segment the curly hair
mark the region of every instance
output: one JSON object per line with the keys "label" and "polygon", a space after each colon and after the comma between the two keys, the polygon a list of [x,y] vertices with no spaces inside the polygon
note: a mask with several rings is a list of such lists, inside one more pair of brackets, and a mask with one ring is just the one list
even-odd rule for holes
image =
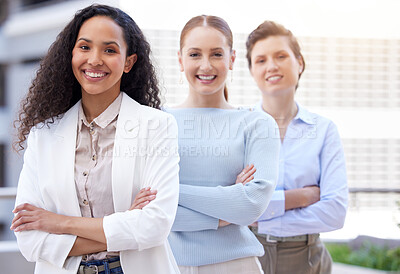
{"label": "curly hair", "polygon": [[121,90],[140,104],[159,109],[161,102],[159,89],[155,69],[150,59],[151,50],[149,44],[140,29],[131,17],[120,9],[104,5],[93,4],[77,12],[71,22],[60,32],[55,41],[50,47],[47,54],[42,60],[26,96],[22,101],[18,117],[14,124],[17,129],[17,140],[14,144],[14,149],[20,151],[24,149],[24,144],[31,129],[36,126],[48,126],[61,118],[63,114],[82,98],[81,87],[74,75],[72,69],[72,53],[80,29],[85,21],[95,16],[107,16],[114,20],[123,30],[125,41],[128,47],[127,56],[137,53],[137,61],[129,73],[124,73],[121,79]]}

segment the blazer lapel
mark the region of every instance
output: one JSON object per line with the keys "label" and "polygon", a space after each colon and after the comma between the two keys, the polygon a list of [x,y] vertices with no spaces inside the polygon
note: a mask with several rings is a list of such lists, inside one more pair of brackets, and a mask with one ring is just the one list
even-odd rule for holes
{"label": "blazer lapel", "polygon": [[63,181],[61,183],[53,182],[57,184],[58,202],[59,205],[64,205],[65,209],[59,209],[66,214],[74,216],[81,216],[76,190],[74,177],[75,171],[74,167],[75,165],[75,154],[77,130],[78,112],[80,101],[66,112],[60,121],[54,133],[57,139],[54,149],[55,151],[54,163],[49,163],[53,166],[54,174],[53,178],[59,181]]}
{"label": "blazer lapel", "polygon": [[123,94],[120,111],[118,116],[116,132],[114,144],[112,168],[112,184],[114,207],[116,212],[128,210],[133,200],[133,188],[135,167],[135,163],[137,154],[139,129],[139,118],[140,104],[139,104],[124,93]]}

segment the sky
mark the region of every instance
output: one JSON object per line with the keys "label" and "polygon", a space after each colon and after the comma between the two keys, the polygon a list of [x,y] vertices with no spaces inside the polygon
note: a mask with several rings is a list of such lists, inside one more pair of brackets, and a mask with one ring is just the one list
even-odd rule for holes
{"label": "sky", "polygon": [[131,15],[141,28],[165,29],[180,30],[191,17],[203,14],[216,15],[225,19],[229,24],[234,32],[241,32],[248,33],[265,20],[273,20],[282,24],[299,36],[323,36],[369,38],[400,38],[400,20],[398,14],[400,10],[400,1],[394,0],[281,0],[277,1],[265,0],[232,0],[228,1],[214,0],[191,1],[185,0],[173,0],[169,1],[159,0],[138,1],[126,0],[121,0],[119,5]]}

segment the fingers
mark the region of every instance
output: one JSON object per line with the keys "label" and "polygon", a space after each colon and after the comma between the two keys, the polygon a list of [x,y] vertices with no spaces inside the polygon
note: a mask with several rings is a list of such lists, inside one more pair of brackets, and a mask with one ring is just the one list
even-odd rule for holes
{"label": "fingers", "polygon": [[137,209],[141,209],[151,201],[155,199],[156,198],[157,190],[151,190],[150,186],[145,188],[141,189],[137,195],[136,195],[133,203],[129,209],[130,210]]}
{"label": "fingers", "polygon": [[154,195],[158,194],[157,193],[157,190],[151,190],[150,186],[145,188],[141,189],[137,195],[135,197],[135,201],[147,196]]}
{"label": "fingers", "polygon": [[252,176],[251,176],[244,181],[243,183],[245,184],[253,180],[254,178],[253,174]]}
{"label": "fingers", "polygon": [[256,169],[252,163],[251,165],[247,165],[243,170],[237,177],[236,183],[240,183],[245,184],[249,182],[254,179],[254,176],[253,176],[256,171]]}
{"label": "fingers", "polygon": [[20,212],[13,218],[10,229],[15,231],[16,232],[20,231],[25,227],[27,227],[26,223],[27,224],[34,222],[37,218],[36,214],[33,213],[29,211],[24,211]]}
{"label": "fingers", "polygon": [[155,199],[156,197],[156,195],[150,195],[146,196],[136,200],[135,201],[134,203],[136,204],[140,204],[147,201],[151,201]]}
{"label": "fingers", "polygon": [[141,209],[145,206],[151,202],[148,200],[145,201],[136,205],[135,206],[135,207],[131,209]]}
{"label": "fingers", "polygon": [[39,208],[32,205],[28,203],[23,203],[25,204],[21,204],[16,207],[16,208],[11,212],[16,213],[23,210],[33,211],[34,210],[39,209]]}

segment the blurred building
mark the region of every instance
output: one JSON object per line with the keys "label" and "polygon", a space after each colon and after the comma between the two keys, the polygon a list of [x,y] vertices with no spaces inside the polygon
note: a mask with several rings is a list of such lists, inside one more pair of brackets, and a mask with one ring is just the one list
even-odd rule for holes
{"label": "blurred building", "polygon": [[[338,124],[344,146],[347,164],[349,186],[352,192],[350,196],[350,210],[366,211],[378,208],[394,214],[398,211],[395,203],[400,200],[400,136],[391,133],[391,127],[377,133],[381,125],[377,124],[378,118],[382,118],[381,122],[399,130],[395,118],[400,118],[400,41],[392,39],[356,39],[328,37],[299,37],[301,42],[306,61],[306,69],[297,92],[297,98],[300,103],[312,110],[327,115]],[[77,10],[91,3],[91,1],[43,1],[24,0],[14,1],[0,0],[0,187],[16,187],[23,158],[12,150],[13,132],[12,123],[15,119],[21,98],[27,91],[41,59],[56,36]],[[160,77],[164,100],[170,106],[182,101],[187,91],[187,84],[179,84],[180,74],[177,58],[179,31],[154,30],[143,30],[151,44]],[[245,42],[247,33],[235,33],[234,45],[237,55],[232,81],[228,81],[230,102],[235,105],[254,105],[260,101],[260,94],[249,73],[245,56]],[[14,236],[8,229],[12,214],[13,201],[0,198],[0,240],[13,240]],[[106,1],[117,6],[119,1]]]}

